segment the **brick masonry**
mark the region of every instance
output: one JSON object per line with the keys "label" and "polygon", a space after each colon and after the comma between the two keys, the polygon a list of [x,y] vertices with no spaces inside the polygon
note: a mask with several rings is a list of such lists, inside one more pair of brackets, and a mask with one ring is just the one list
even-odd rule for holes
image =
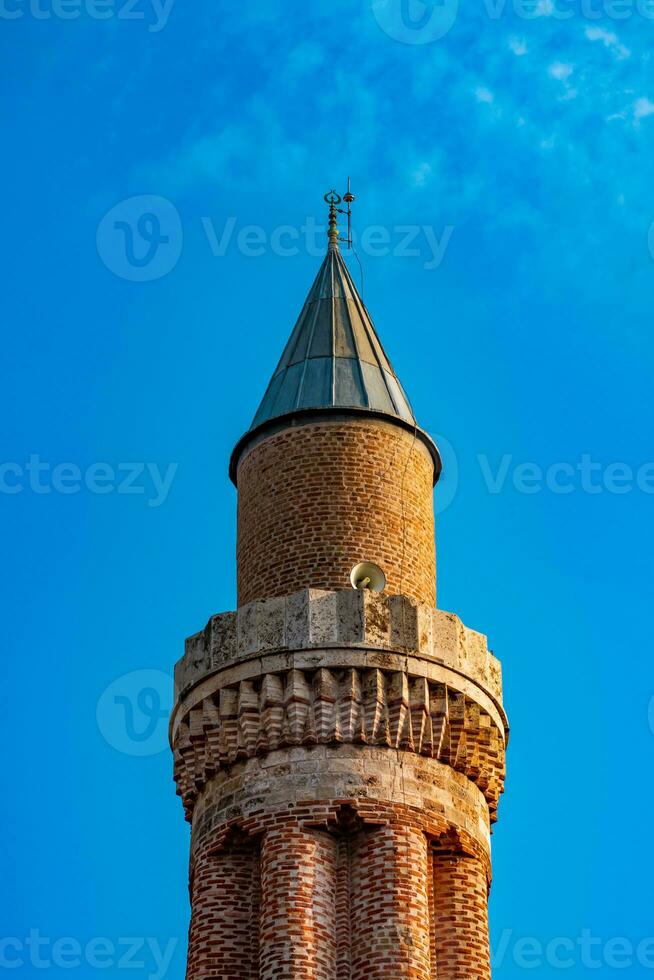
{"label": "brick masonry", "polygon": [[490,878],[490,830],[504,782],[507,725],[501,702],[501,672],[482,635],[466,629],[457,617],[406,597],[347,591],[308,590],[289,596],[253,602],[235,612],[212,617],[205,630],[190,638],[176,672],[177,705],[170,723],[177,785],[191,824],[192,914],[188,980],[289,977],[309,980],[488,979],[487,897]]}
{"label": "brick masonry", "polygon": [[260,864],[259,843],[246,839],[232,841],[229,847],[219,849],[195,865],[191,882],[191,892],[194,910],[189,937],[188,976],[238,977],[244,980],[256,980],[259,976]]}
{"label": "brick masonry", "polygon": [[433,495],[434,463],[422,440],[398,426],[382,422],[353,419],[343,422],[330,421],[287,428],[252,446],[241,459],[238,469],[238,606],[256,599],[287,595],[303,588],[335,590],[348,588],[351,568],[360,561],[371,561],[381,566],[387,577],[387,594],[405,594],[435,606],[435,561]]}
{"label": "brick masonry", "polygon": [[[191,915],[186,980],[490,980],[487,897],[491,879],[490,838],[504,784],[508,726],[502,703],[501,669],[483,635],[467,628],[455,615],[435,609],[435,557],[432,495],[433,461],[423,442],[399,425],[355,417],[291,426],[249,445],[239,463],[238,610],[213,616],[203,630],[190,637],[175,671],[175,702],[170,729],[176,787],[191,825],[190,883]],[[387,589],[380,595],[350,589],[349,570],[362,559],[377,562],[387,575]]]}
{"label": "brick masonry", "polygon": [[439,977],[446,977],[450,980],[475,980],[490,977],[490,960],[487,907],[488,897],[488,884],[485,872],[479,860],[474,856],[443,850],[434,854],[432,862],[433,884],[433,905],[436,965],[435,973]]}
{"label": "brick masonry", "polygon": [[436,814],[399,803],[389,805],[368,797],[344,801],[313,801],[259,809],[245,819],[231,818],[211,828],[205,825],[193,842],[191,870],[192,921],[188,976],[221,980],[288,977],[309,980],[392,980],[407,977],[422,980],[489,980],[486,904],[490,870],[488,852],[465,832],[455,830]]}

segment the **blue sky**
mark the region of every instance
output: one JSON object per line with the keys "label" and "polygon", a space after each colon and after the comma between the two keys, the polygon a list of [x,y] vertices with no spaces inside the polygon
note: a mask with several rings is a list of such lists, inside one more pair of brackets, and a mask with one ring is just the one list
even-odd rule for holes
{"label": "blue sky", "polygon": [[[446,471],[437,494],[439,603],[485,633],[504,665],[506,702],[512,725],[507,789],[494,837],[495,878],[491,903],[496,978],[596,974],[601,970],[646,978],[654,968],[651,825],[654,718],[650,628],[654,470],[652,372],[654,63],[654,9],[624,0],[444,3],[260,0],[255,4],[2,0],[4,126],[2,459],[4,678],[3,972],[84,976],[183,977],[188,836],[164,744],[169,675],[186,636],[235,602],[235,492],[227,478],[228,454],[252,417],[319,263],[311,228],[326,221],[322,194],[352,176],[364,297],[420,421],[443,445]],[[116,691],[134,717],[111,711]]]}

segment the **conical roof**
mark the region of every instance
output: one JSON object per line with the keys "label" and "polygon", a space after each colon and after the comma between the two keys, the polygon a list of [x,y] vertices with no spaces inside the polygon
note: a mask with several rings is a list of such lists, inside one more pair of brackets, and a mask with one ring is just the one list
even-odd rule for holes
{"label": "conical roof", "polygon": [[339,249],[334,206],[330,211],[329,249],[250,427],[234,448],[230,461],[230,477],[236,485],[238,464],[245,447],[271,430],[310,421],[319,414],[371,416],[392,421],[410,431],[426,445],[434,461],[434,483],[439,479],[442,462],[433,440],[418,427],[408,400],[377,335],[370,316],[355,286]]}
{"label": "conical roof", "polygon": [[414,426],[415,419],[407,398],[378,338],[369,314],[356,288],[338,248],[330,248],[307,297],[303,308],[253,421],[251,430],[277,417],[305,410],[336,409],[367,410],[392,416]]}

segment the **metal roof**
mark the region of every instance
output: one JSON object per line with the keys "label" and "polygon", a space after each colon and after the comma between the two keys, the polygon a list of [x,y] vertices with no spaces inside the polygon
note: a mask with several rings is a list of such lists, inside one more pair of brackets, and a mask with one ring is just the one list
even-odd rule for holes
{"label": "metal roof", "polygon": [[308,295],[303,308],[253,421],[250,431],[275,418],[308,410],[332,409],[355,409],[393,416],[411,425],[416,424],[409,402],[379,340],[368,312],[356,288],[338,247],[330,247]]}

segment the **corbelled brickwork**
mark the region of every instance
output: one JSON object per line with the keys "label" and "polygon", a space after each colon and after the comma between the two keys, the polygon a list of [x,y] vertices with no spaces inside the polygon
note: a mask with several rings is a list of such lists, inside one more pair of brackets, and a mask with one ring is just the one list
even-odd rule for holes
{"label": "corbelled brickwork", "polygon": [[350,569],[361,560],[377,563],[387,575],[387,594],[404,594],[435,606],[435,557],[433,501],[434,462],[420,437],[399,426],[375,420],[328,421],[286,428],[253,445],[241,459],[238,468],[238,599],[240,607],[255,599],[284,596],[305,588],[339,590],[350,586]]}

